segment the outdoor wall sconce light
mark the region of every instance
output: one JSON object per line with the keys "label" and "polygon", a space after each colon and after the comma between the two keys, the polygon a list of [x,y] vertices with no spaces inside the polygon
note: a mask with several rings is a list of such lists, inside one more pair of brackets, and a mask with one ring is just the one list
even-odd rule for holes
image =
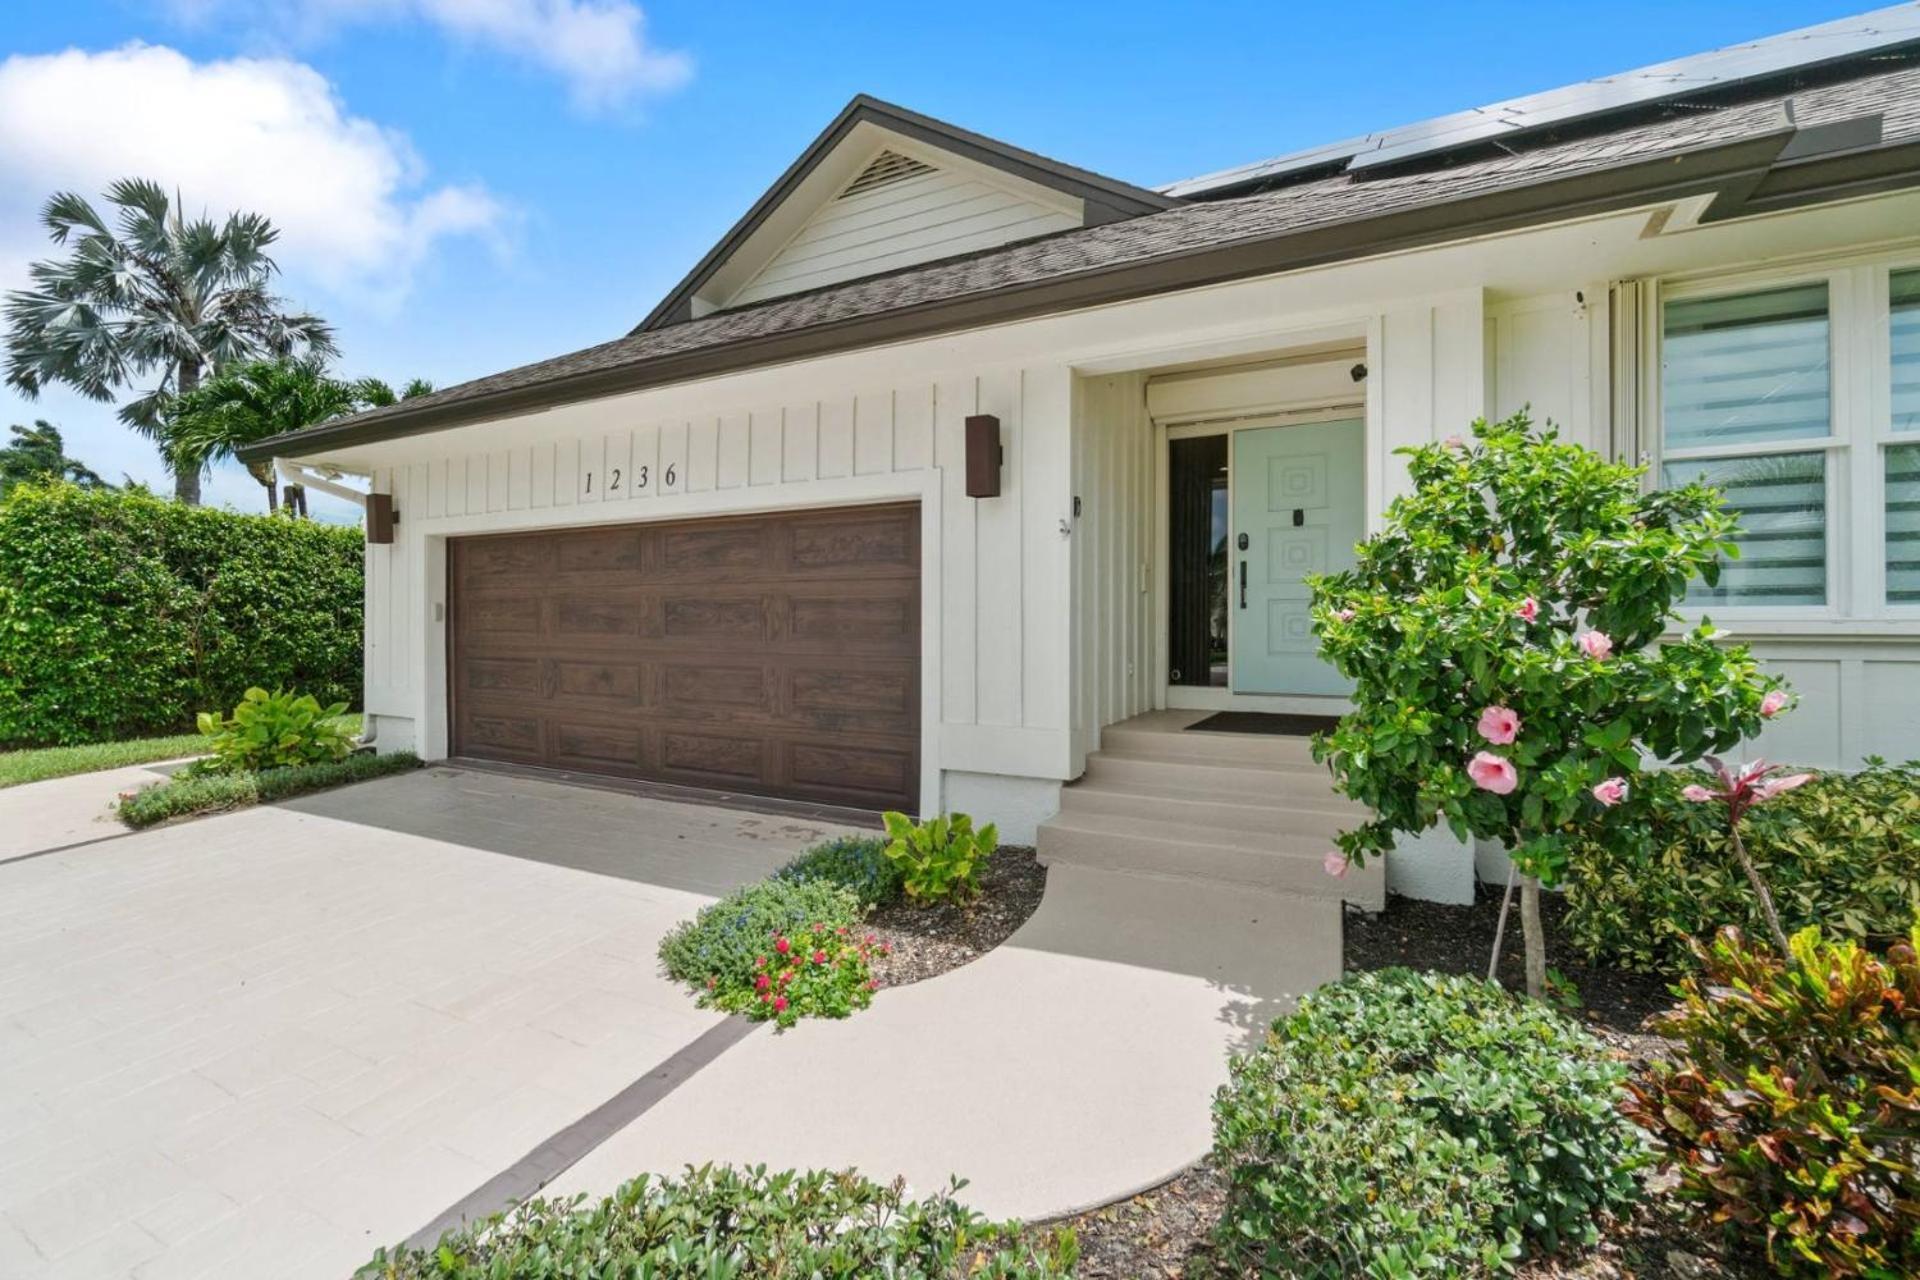
{"label": "outdoor wall sconce light", "polygon": [[1003,458],[999,419],[992,415],[972,415],[965,418],[965,483],[967,496],[975,498],[987,498],[1000,496],[1000,475]]}
{"label": "outdoor wall sconce light", "polygon": [[400,519],[391,494],[379,493],[368,493],[365,498],[366,540],[368,544],[391,544],[394,540],[394,527]]}

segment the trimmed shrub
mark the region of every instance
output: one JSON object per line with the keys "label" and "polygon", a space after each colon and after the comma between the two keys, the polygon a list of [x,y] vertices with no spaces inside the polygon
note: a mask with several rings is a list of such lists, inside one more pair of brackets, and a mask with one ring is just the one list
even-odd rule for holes
{"label": "trimmed shrub", "polygon": [[254,773],[183,774],[121,797],[116,808],[122,823],[137,829],[180,817],[223,811],[258,803],[269,803],[299,795],[414,769],[422,765],[418,757],[408,751],[377,755],[367,752],[334,762],[270,769]]}
{"label": "trimmed shrub", "polygon": [[870,908],[892,902],[901,895],[903,884],[902,873],[886,855],[887,841],[877,837],[841,837],[812,847],[781,868],[777,876],[789,880],[822,880],[847,888],[865,908]]}
{"label": "trimmed shrub", "polygon": [[1051,1280],[1071,1276],[1077,1249],[1071,1232],[1054,1232],[1043,1249],[1021,1244],[1015,1225],[990,1222],[953,1199],[959,1182],[947,1193],[910,1201],[901,1182],[882,1186],[850,1172],[781,1172],[702,1166],[674,1179],[641,1176],[599,1201],[533,1199],[508,1214],[447,1234],[435,1247],[381,1249],[357,1274],[365,1280],[542,1280],[563,1276],[641,1277],[676,1280],[860,1280],[879,1275],[904,1280]]}
{"label": "trimmed shrub", "polygon": [[864,912],[853,891],[824,879],[789,879],[776,876],[744,887],[701,910],[692,921],[684,922],[663,937],[658,954],[669,976],[694,986],[701,1004],[790,1027],[801,1016],[843,1017],[871,1003],[872,979],[867,960],[872,943],[854,932]]}
{"label": "trimmed shrub", "polygon": [[1235,1059],[1214,1105],[1215,1156],[1229,1180],[1228,1201],[1215,1238],[1239,1267],[1260,1274],[1390,1277],[1443,1276],[1496,1271],[1528,1251],[1597,1240],[1596,1215],[1628,1206],[1636,1197],[1644,1144],[1618,1109],[1627,1072],[1594,1038],[1545,1006],[1472,979],[1391,969],[1351,977],[1306,996],[1297,1013],[1274,1024],[1263,1047]]}
{"label": "trimmed shrub", "polygon": [[[1684,800],[1680,788],[1700,779],[1690,771],[1653,771],[1635,781],[1646,817],[1597,840],[1579,841],[1572,850],[1566,886],[1566,929],[1573,944],[1588,957],[1626,969],[1679,972],[1691,966],[1694,942],[1707,943],[1718,928],[1731,922],[1758,936],[1764,928],[1754,894],[1730,851],[1725,807]],[[1787,932],[1818,923],[1831,934],[1884,943],[1903,936],[1920,913],[1920,761],[1894,766],[1872,759],[1858,774],[1826,773],[1747,812],[1740,830],[1749,853],[1768,885]]]}
{"label": "trimmed shrub", "polygon": [[1812,927],[1793,935],[1791,963],[1729,929],[1698,953],[1702,971],[1681,984],[1682,1002],[1660,1025],[1682,1048],[1678,1066],[1660,1066],[1634,1088],[1628,1112],[1652,1133],[1681,1176],[1680,1192],[1744,1242],[1764,1248],[1776,1271],[1787,1276],[1888,1279],[1920,1275],[1920,957],[1919,925],[1880,960],[1851,940],[1827,941]]}
{"label": "trimmed shrub", "polygon": [[0,507],[0,747],[77,744],[152,735],[191,728],[196,710],[233,706],[250,685],[306,689],[324,702],[358,702],[361,685],[363,545],[358,529],[179,505],[144,492],[86,491],[67,485],[14,488]]}

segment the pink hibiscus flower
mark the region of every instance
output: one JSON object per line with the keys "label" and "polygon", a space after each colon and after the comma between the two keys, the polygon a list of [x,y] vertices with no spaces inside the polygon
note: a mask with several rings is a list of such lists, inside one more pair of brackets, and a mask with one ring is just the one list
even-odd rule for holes
{"label": "pink hibiscus flower", "polygon": [[1611,807],[1620,803],[1627,798],[1629,788],[1625,779],[1617,776],[1607,778],[1594,786],[1591,790],[1594,799],[1604,806]]}
{"label": "pink hibiscus flower", "polygon": [[1497,745],[1511,744],[1516,740],[1521,724],[1520,719],[1515,712],[1504,706],[1494,705],[1483,709],[1476,726],[1480,735],[1488,742]]}
{"label": "pink hibiscus flower", "polygon": [[1326,854],[1323,860],[1323,868],[1328,875],[1338,878],[1343,878],[1348,874],[1351,864],[1345,856],[1335,850]]}
{"label": "pink hibiscus flower", "polygon": [[1763,718],[1772,718],[1782,710],[1786,708],[1790,700],[1789,695],[1782,689],[1772,689],[1765,695],[1760,706],[1759,711]]}
{"label": "pink hibiscus flower", "polygon": [[1526,622],[1531,623],[1537,619],[1539,612],[1538,601],[1531,597],[1527,597],[1516,609],[1517,616]]}
{"label": "pink hibiscus flower", "polygon": [[1489,752],[1482,751],[1475,754],[1467,764],[1467,773],[1477,787],[1497,795],[1507,795],[1515,790],[1518,780],[1517,770],[1511,761]]}
{"label": "pink hibiscus flower", "polygon": [[1597,631],[1588,631],[1580,634],[1577,642],[1582,652],[1588,657],[1595,660],[1605,660],[1612,654],[1613,642],[1605,633]]}

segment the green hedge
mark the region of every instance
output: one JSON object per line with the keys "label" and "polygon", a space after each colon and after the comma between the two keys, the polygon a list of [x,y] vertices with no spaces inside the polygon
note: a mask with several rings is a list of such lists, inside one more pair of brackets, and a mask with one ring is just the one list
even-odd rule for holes
{"label": "green hedge", "polygon": [[122,797],[116,808],[123,823],[137,829],[179,817],[223,811],[259,803],[269,803],[299,795],[418,768],[422,762],[409,751],[378,755],[367,752],[334,762],[263,770],[257,773],[200,774],[185,773]]}
{"label": "green hedge", "polygon": [[360,700],[363,599],[363,540],[359,529],[180,505],[143,492],[88,491],[57,485],[14,488],[0,507],[0,748],[108,741],[192,728],[195,711],[231,708],[249,686],[301,689],[326,702]]}
{"label": "green hedge", "polygon": [[[1573,845],[1565,885],[1567,934],[1576,948],[1597,962],[1630,969],[1677,973],[1692,969],[1691,942],[1708,942],[1722,925],[1737,925],[1753,936],[1766,936],[1757,903],[1729,848],[1724,806],[1687,802],[1680,790],[1701,777],[1691,769],[1653,772],[1635,783],[1649,803],[1649,821],[1612,832],[1607,840]],[[1920,761],[1894,766],[1875,760],[1856,773],[1832,772],[1752,809],[1742,823],[1743,840],[1771,890],[1783,924],[1790,933],[1817,923],[1829,934],[1879,942],[1905,936],[1920,910]]]}

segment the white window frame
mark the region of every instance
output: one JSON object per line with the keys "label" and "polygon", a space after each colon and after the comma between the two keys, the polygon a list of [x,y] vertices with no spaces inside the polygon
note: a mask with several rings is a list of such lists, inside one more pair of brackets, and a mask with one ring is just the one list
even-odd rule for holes
{"label": "white window frame", "polygon": [[[1817,452],[1826,456],[1826,604],[1797,606],[1716,604],[1680,610],[1690,622],[1703,613],[1735,625],[1763,621],[1814,624],[1920,620],[1920,605],[1891,605],[1886,599],[1885,503],[1888,447],[1903,443],[1920,444],[1920,432],[1896,433],[1892,430],[1890,311],[1890,275],[1920,266],[1920,246],[1899,252],[1833,257],[1791,265],[1650,280],[1642,290],[1641,406],[1649,489],[1659,487],[1666,463]],[[1722,447],[1665,449],[1662,397],[1665,304],[1670,301],[1729,296],[1822,282],[1828,290],[1830,431],[1826,437]]]}

